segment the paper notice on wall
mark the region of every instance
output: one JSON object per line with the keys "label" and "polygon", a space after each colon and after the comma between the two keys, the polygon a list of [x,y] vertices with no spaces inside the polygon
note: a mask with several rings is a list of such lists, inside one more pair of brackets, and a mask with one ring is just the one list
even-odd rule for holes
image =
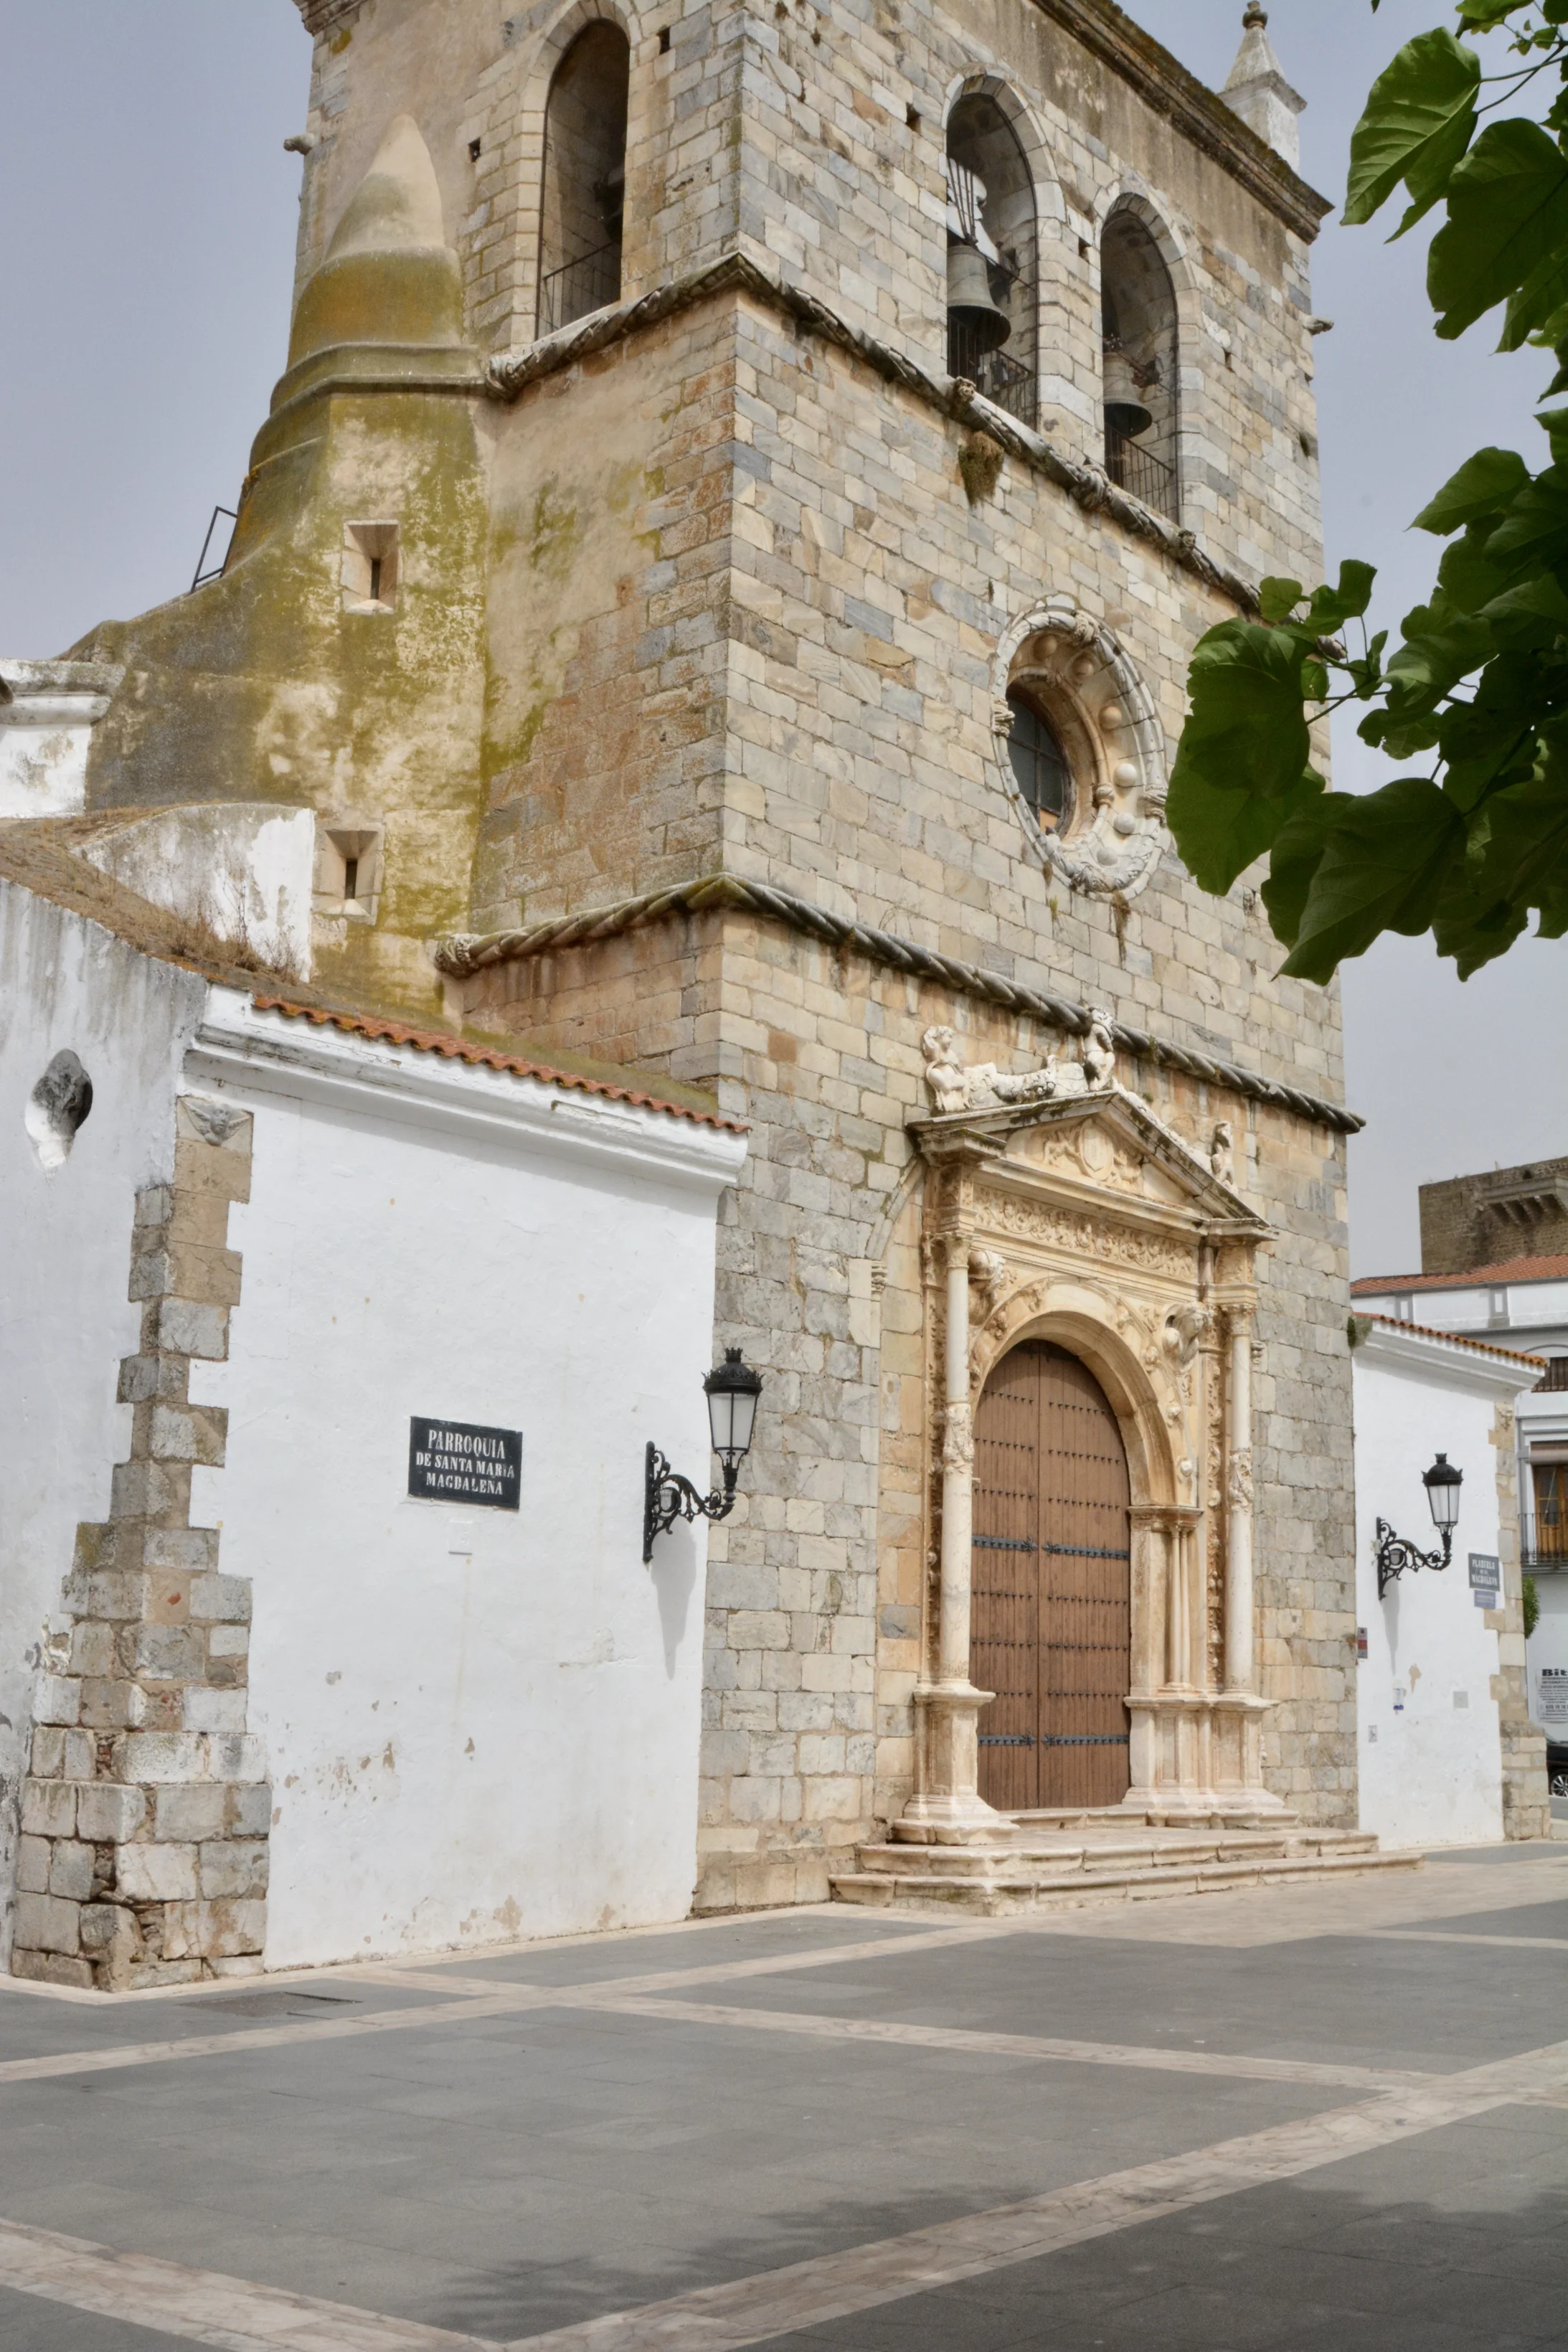
{"label": "paper notice on wall", "polygon": [[1542,1667],[1538,1671],[1536,1719],[1543,1726],[1568,1724],[1568,1668]]}

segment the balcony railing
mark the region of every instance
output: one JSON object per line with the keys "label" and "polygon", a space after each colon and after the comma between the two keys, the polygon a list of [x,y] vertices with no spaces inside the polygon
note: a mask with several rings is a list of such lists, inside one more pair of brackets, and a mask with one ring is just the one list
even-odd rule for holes
{"label": "balcony railing", "polygon": [[545,275],[541,282],[539,333],[549,333],[619,299],[622,249],[619,240],[612,240],[586,254],[577,257]]}
{"label": "balcony railing", "polygon": [[1177,479],[1175,468],[1140,440],[1131,439],[1107,422],[1105,465],[1110,479],[1153,510],[1177,520]]}
{"label": "balcony railing", "polygon": [[1535,1384],[1534,1393],[1568,1391],[1568,1356],[1551,1358],[1545,1375]]}

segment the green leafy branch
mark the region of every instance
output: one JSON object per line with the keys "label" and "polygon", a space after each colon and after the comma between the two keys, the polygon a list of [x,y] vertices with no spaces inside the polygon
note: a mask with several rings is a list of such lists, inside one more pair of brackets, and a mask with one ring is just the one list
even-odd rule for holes
{"label": "green leafy branch", "polygon": [[[1198,642],[1189,673],[1190,710],[1172,779],[1168,814],[1180,853],[1203,887],[1222,893],[1265,854],[1270,862],[1261,893],[1275,934],[1289,950],[1284,971],[1321,982],[1384,931],[1431,935],[1465,977],[1508,949],[1535,916],[1542,937],[1568,932],[1568,406],[1542,414],[1552,462],[1534,475],[1519,454],[1489,447],[1471,457],[1415,520],[1447,541],[1429,599],[1405,616],[1397,645],[1364,631],[1375,575],[1366,563],[1346,562],[1336,588],[1266,579],[1257,619],[1222,622]],[[1489,78],[1477,51],[1442,29],[1410,41],[1375,84],[1352,139],[1345,221],[1365,223],[1404,185],[1410,200],[1395,237],[1442,203],[1447,214],[1431,246],[1427,282],[1439,337],[1451,340],[1502,303],[1501,349],[1551,348],[1560,362],[1546,400],[1568,387],[1568,0],[1460,0],[1462,30],[1510,29],[1521,67]],[[1426,768],[1363,796],[1330,792],[1312,760],[1311,726],[1350,702],[1366,707],[1359,735],[1399,761],[1426,759]],[[1552,71],[1560,87],[1545,119],[1480,119]],[[1348,651],[1342,634],[1352,624],[1361,651]]]}

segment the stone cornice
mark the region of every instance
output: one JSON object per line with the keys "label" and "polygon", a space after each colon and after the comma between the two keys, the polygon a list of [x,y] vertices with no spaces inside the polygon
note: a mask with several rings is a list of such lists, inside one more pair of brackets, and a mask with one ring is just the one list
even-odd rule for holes
{"label": "stone cornice", "polygon": [[343,20],[357,15],[363,0],[295,0],[306,26],[313,37],[320,37]]}
{"label": "stone cornice", "polygon": [[[717,874],[575,915],[518,929],[479,936],[449,935],[432,943],[433,961],[446,977],[466,978],[491,966],[591,945],[672,917],[731,910],[754,914],[892,970],[938,982],[963,995],[1029,1014],[1074,1034],[1086,1034],[1091,1024],[1089,1008],[1069,999],[1017,984],[1002,976],[855,920],[833,915],[791,890],[732,875]],[[1226,1062],[1117,1022],[1111,1031],[1118,1050],[1152,1066],[1172,1068],[1250,1099],[1278,1107],[1341,1134],[1359,1131],[1364,1122],[1345,1108]]]}
{"label": "stone cornice", "polygon": [[854,356],[932,409],[991,437],[1014,457],[1053,481],[1087,511],[1104,513],[1248,613],[1258,609],[1253,585],[1206,554],[1194,535],[1113,484],[1101,467],[1064,456],[1046,436],[1022,425],[983,396],[967,380],[935,373],[853,325],[816,297],[745,253],[732,252],[639,298],[609,307],[524,349],[493,355],[487,368],[488,389],[497,400],[515,400],[530,384],[726,291],[738,291],[790,319],[793,324]]}
{"label": "stone cornice", "polygon": [[1472,1390],[1489,1388],[1505,1396],[1515,1396],[1536,1386],[1547,1360],[1501,1349],[1453,1334],[1443,1334],[1386,1318],[1352,1316],[1361,1334],[1355,1344],[1356,1360],[1410,1372],[1431,1382]]}
{"label": "stone cornice", "polygon": [[1036,0],[1036,5],[1110,68],[1194,146],[1209,156],[1304,241],[1312,242],[1333,204],[1309,184],[1215,94],[1110,0]]}

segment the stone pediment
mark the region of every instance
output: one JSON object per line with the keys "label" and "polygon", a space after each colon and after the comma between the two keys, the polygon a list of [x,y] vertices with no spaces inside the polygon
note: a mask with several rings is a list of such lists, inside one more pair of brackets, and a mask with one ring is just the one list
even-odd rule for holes
{"label": "stone pediment", "polygon": [[1002,1104],[942,1115],[915,1123],[914,1130],[928,1159],[971,1152],[984,1163],[984,1182],[1010,1189],[1009,1181],[1104,1204],[1107,1194],[1157,1219],[1261,1238],[1268,1228],[1213,1161],[1228,1156],[1228,1141],[1215,1146],[1211,1159],[1169,1128],[1142,1098],[1112,1081],[1109,1087],[1057,1098]]}

